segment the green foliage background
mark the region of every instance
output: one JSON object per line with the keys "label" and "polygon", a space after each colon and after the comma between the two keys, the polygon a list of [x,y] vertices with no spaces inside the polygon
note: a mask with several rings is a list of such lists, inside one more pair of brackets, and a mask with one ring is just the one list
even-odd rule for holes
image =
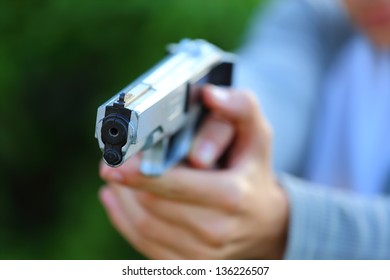
{"label": "green foliage background", "polygon": [[234,50],[242,40],[250,16],[262,0],[117,0],[113,1],[91,0],[24,0],[20,1],[3,1],[0,5],[0,259],[121,259],[142,258],[112,228],[97,198],[97,191],[103,183],[98,176],[98,165],[101,155],[94,137],[95,114],[98,106],[164,56],[165,45],[185,37],[206,39],[227,50]]}

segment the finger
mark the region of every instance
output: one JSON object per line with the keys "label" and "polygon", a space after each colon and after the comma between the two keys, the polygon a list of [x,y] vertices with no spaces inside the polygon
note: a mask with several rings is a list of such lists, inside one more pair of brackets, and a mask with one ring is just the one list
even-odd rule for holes
{"label": "finger", "polygon": [[[180,257],[177,253],[172,250],[168,249],[157,242],[151,240],[147,240],[140,237],[134,226],[131,218],[126,211],[123,206],[120,199],[112,187],[110,188],[106,187],[101,190],[99,194],[100,198],[113,225],[123,237],[139,251],[149,258],[158,259],[179,259]],[[135,211],[131,214],[134,216],[139,211]],[[131,200],[126,202],[131,203]]]}
{"label": "finger", "polygon": [[125,210],[137,240],[133,243],[135,247],[140,249],[144,253],[150,256],[156,257],[158,251],[159,256],[163,255],[168,256],[175,256],[175,258],[188,258],[192,253],[199,255],[209,250],[205,246],[198,241],[192,232],[179,227],[175,224],[164,221],[153,215],[143,208],[136,198],[136,192],[122,186],[114,185],[114,187],[117,197]]}
{"label": "finger", "polygon": [[130,242],[136,239],[136,237],[126,212],[122,206],[113,189],[108,187],[103,187],[99,193],[99,197],[107,213],[109,218],[113,225],[123,237],[124,237]]}
{"label": "finger", "polygon": [[212,111],[217,114],[223,119],[232,123],[236,133],[234,146],[232,150],[232,157],[231,165],[234,166],[246,161],[250,158],[257,158],[265,162],[269,162],[270,150],[270,139],[271,135],[269,126],[260,112],[260,107],[257,102],[256,98],[253,93],[246,91],[240,91],[233,89],[214,86],[209,85],[204,87],[201,92],[204,103]]}
{"label": "finger", "polygon": [[[131,157],[126,161],[119,167],[111,167],[106,164],[101,160],[99,174],[102,179],[108,182],[115,182],[119,184],[126,184],[127,180],[126,177],[134,176],[141,177],[143,176],[140,170],[141,164],[141,157],[138,155]],[[128,171],[132,175],[125,176]]]}
{"label": "finger", "polygon": [[213,167],[231,142],[234,135],[234,131],[232,125],[227,122],[220,119],[215,116],[210,115],[203,123],[201,127],[198,132],[194,140],[193,145],[188,157],[190,163],[195,167],[204,169]]}
{"label": "finger", "polygon": [[136,195],[139,202],[148,212],[160,219],[176,225],[192,232],[203,242],[213,247],[221,247],[226,243],[231,224],[229,221],[231,216],[216,210],[180,202],[160,197],[147,192],[138,192]]}
{"label": "finger", "polygon": [[[222,87],[211,85],[206,85],[201,90],[201,96],[205,105],[215,113],[234,124],[236,129],[245,130],[251,130],[250,126],[261,118],[260,109],[255,96],[249,91],[243,90],[238,90],[231,88]],[[245,123],[245,126],[241,125]]]}
{"label": "finger", "polygon": [[146,190],[158,195],[172,199],[176,199],[185,202],[198,204],[217,208],[221,208],[227,211],[236,211],[240,202],[242,194],[235,181],[237,178],[234,173],[230,173],[223,171],[213,171],[193,169],[182,166],[175,167],[169,170],[161,177],[146,177],[140,173],[140,161],[135,158],[129,160],[120,167],[116,168],[103,167],[101,174],[102,177],[109,181],[125,185],[138,190]]}

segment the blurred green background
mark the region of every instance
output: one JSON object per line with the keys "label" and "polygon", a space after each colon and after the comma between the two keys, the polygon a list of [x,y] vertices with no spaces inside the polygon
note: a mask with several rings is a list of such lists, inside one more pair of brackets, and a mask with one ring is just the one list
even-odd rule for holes
{"label": "blurred green background", "polygon": [[0,5],[0,215],[0,259],[121,259],[142,258],[119,235],[111,226],[97,198],[97,191],[103,183],[98,176],[98,165],[101,155],[94,137],[95,116],[97,107],[163,57],[166,43],[179,41],[183,37],[207,39],[226,50],[235,50],[242,40],[251,15],[263,1],[257,0],[120,0],[111,1],[90,0],[25,0],[21,1],[3,1]]}

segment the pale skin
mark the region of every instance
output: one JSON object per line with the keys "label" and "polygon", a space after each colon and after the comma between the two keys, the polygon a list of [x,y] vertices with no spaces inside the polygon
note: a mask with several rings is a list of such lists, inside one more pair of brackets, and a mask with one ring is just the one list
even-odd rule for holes
{"label": "pale skin", "polygon": [[[142,175],[139,170],[140,157],[134,157],[119,168],[114,169],[101,164],[100,175],[108,184],[100,190],[100,198],[114,226],[133,246],[147,257],[155,259],[277,259],[282,258],[286,247],[290,209],[287,195],[279,185],[271,167],[271,129],[262,115],[253,93],[249,91],[207,86],[201,89],[201,95],[204,105],[210,109],[211,114],[201,128],[195,139],[187,163],[174,167],[161,177],[149,178]],[[382,47],[390,47],[390,24],[386,20],[386,13],[377,15],[378,11],[390,9],[390,0],[344,0],[352,18],[376,45]],[[225,167],[221,169],[216,168],[215,164],[225,150],[230,151]],[[372,12],[367,16],[363,15],[366,9]]]}

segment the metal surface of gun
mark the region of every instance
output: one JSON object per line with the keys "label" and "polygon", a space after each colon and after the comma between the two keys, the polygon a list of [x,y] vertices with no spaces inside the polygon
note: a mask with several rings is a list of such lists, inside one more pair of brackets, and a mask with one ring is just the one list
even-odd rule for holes
{"label": "metal surface of gun", "polygon": [[130,157],[142,151],[141,173],[150,176],[159,176],[168,168],[182,160],[188,154],[197,124],[202,114],[202,105],[196,89],[200,85],[208,83],[227,86],[231,84],[233,61],[234,56],[203,40],[191,40],[185,39],[177,44],[169,46],[170,54],[154,67],[114,96],[98,108],[97,115],[95,136],[103,153],[103,159],[111,167],[119,166]]}

